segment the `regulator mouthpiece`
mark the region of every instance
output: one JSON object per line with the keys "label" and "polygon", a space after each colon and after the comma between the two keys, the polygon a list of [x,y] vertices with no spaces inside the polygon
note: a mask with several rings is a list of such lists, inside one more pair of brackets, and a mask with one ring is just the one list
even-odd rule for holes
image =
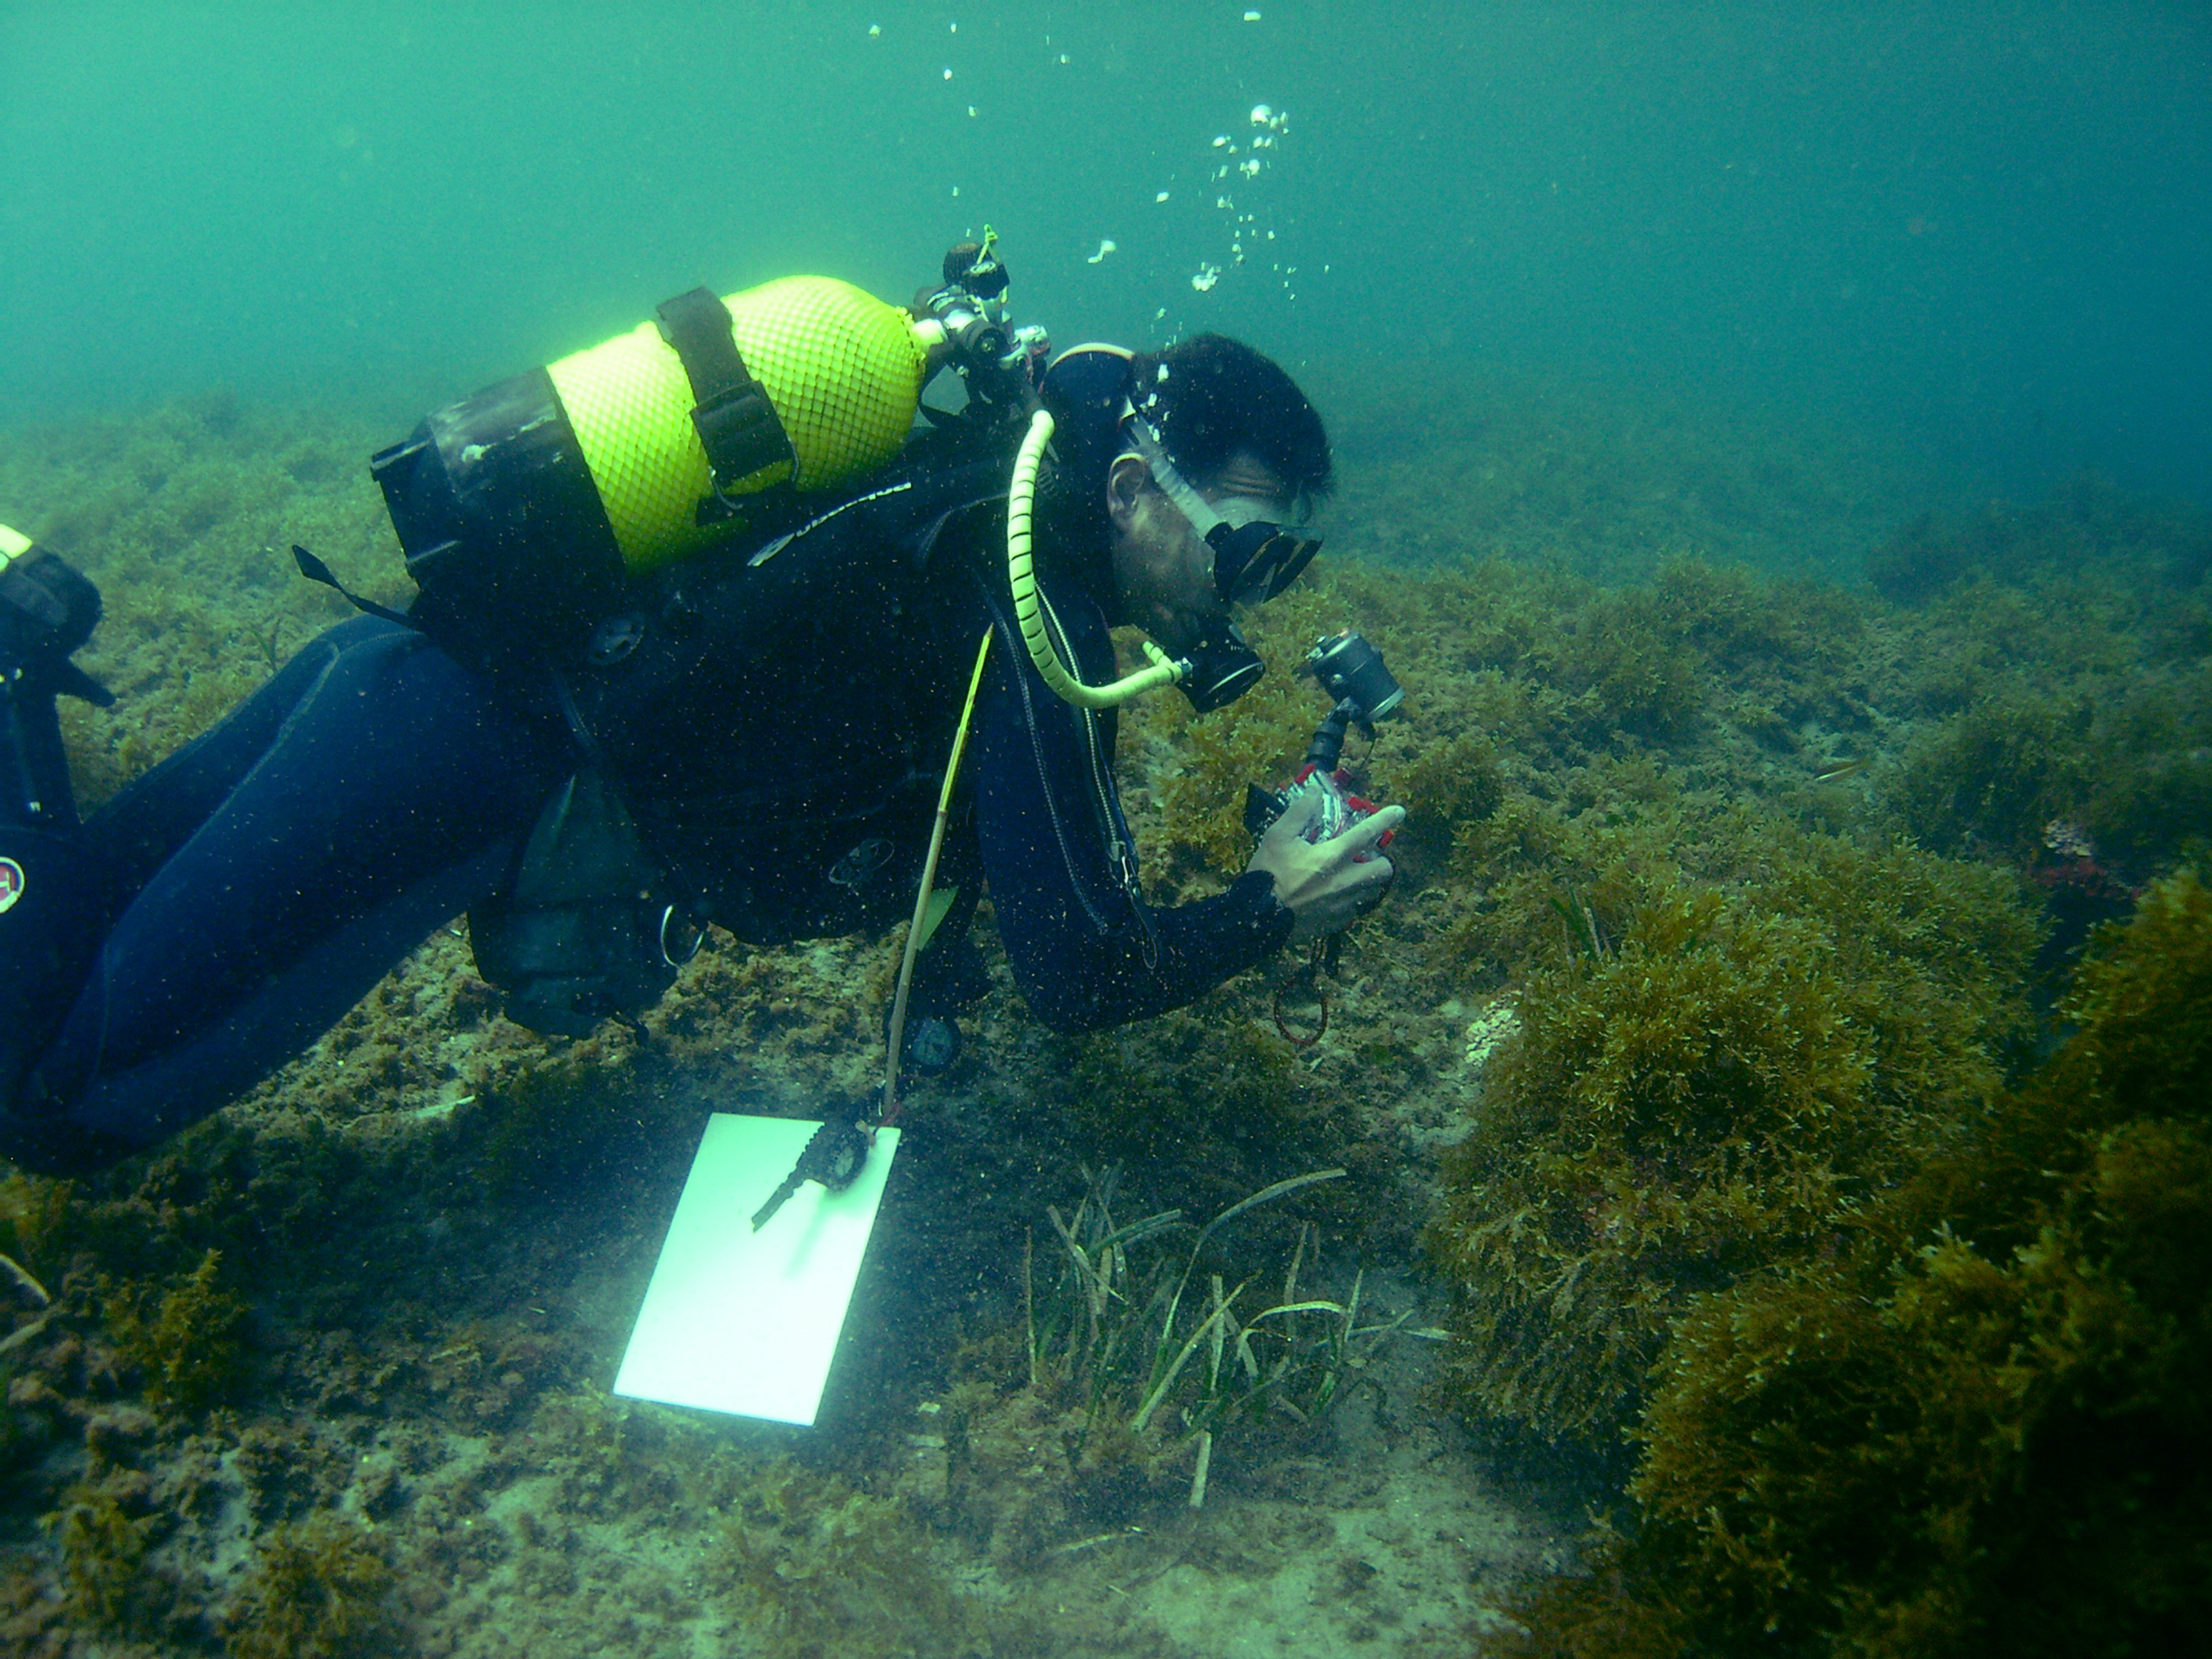
{"label": "regulator mouthpiece", "polygon": [[1253,687],[1264,674],[1264,664],[1234,623],[1224,618],[1203,637],[1187,656],[1188,672],[1179,684],[1197,713],[1206,714],[1228,705]]}

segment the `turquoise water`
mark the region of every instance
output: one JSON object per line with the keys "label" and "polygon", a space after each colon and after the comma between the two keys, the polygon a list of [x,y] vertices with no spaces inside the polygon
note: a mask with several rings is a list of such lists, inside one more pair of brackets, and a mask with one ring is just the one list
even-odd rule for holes
{"label": "turquoise water", "polygon": [[[815,1429],[628,1402],[609,1393],[709,1109],[801,1117],[875,1085],[898,933],[753,951],[720,933],[637,1026],[550,1040],[504,1019],[456,918],[295,1061],[176,1141],[74,1184],[0,1171],[0,1655],[1146,1656],[1665,1653],[2180,1651],[2204,1623],[2205,1416],[2185,1391],[2212,1366],[2212,1149],[2196,1012],[2212,1006],[2212,20],[2190,5],[0,5],[0,513],[96,579],[107,609],[82,660],[118,703],[64,706],[69,757],[88,806],[207,727],[346,608],[285,557],[298,541],[389,603],[409,591],[366,455],[438,404],[634,326],[671,294],[820,270],[903,301],[957,238],[998,228],[1021,322],[1133,344],[1220,328],[1284,358],[1328,416],[1342,474],[1315,578],[1247,619],[1267,679],[1205,720],[1163,696],[1124,711],[1118,771],[1155,900],[1200,897],[1249,856],[1244,785],[1285,785],[1328,701],[1295,667],[1319,635],[1350,622],[1384,648],[1408,698],[1352,756],[1363,791],[1408,808],[1394,887],[1328,988],[1285,957],[1162,1018],[1077,1039],[1044,1031],[981,926],[991,980],[951,1071],[910,1085],[907,1132]],[[2142,906],[2117,969],[2129,1030],[2060,1004],[2093,934]],[[1220,1309],[1284,1370],[1248,1399]],[[1140,1425],[1163,1351],[1191,1358]],[[1183,1215],[1113,1256],[1112,1230]]]}
{"label": "turquoise water", "polygon": [[[1004,234],[1022,310],[1066,341],[1219,325],[1304,361],[1370,347],[1422,362],[1490,357],[1711,380],[1793,408],[1836,408],[1969,460],[2021,489],[2083,464],[2141,487],[2212,490],[2212,21],[2182,4],[1575,5],[1406,3],[1382,9],[1285,0],[1165,5],[76,5],[0,4],[0,421],[179,394],[211,385],[350,403],[391,421],[631,324],[668,293],[814,268],[903,299],[950,240],[990,221]],[[1290,118],[1259,177],[1212,175],[1261,102]],[[1256,238],[1240,269],[1230,251],[1243,214]],[[1229,268],[1209,293],[1190,284],[1209,264]]]}

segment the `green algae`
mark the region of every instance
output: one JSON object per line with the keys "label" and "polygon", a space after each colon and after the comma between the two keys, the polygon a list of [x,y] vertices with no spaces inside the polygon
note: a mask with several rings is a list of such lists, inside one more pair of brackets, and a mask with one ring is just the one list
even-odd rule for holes
{"label": "green algae", "polygon": [[2054,690],[2021,684],[1999,684],[1915,736],[1890,797],[1902,825],[1926,844],[1946,849],[2032,860],[2050,839],[2053,823],[2076,821],[2104,847],[2139,866],[2169,860],[2212,819],[2212,716],[2203,698],[2212,689],[2201,669],[2176,672],[2150,670],[2115,685],[2100,675]]}
{"label": "green algae", "polygon": [[2055,573],[2095,568],[2118,571],[2130,582],[2147,581],[2187,590],[2212,571],[2212,516],[2193,502],[2147,497],[2124,490],[2094,471],[2082,471],[2063,481],[2040,501],[2023,505],[1993,500],[1967,512],[1923,512],[1887,540],[1867,560],[1869,579],[1885,597],[1905,603],[1921,603],[1974,577],[1991,577],[2019,586]]}
{"label": "green algae", "polygon": [[[1470,1415],[1575,1436],[1650,1435],[1619,1518],[1627,1541],[1531,1617],[1562,1652],[1720,1650],[1762,1616],[1810,1651],[1833,1637],[1815,1605],[1863,1610],[1861,1629],[1948,1640],[1984,1592],[1964,1540],[2002,1542],[1978,1492],[2027,1418],[2001,1395],[2021,1343],[2081,1399],[2128,1377],[2098,1333],[2169,1355],[2144,1313],[2185,1293],[2195,1142],[2140,1125],[2075,1123],[2097,1090],[2007,1095],[2035,1039],[2022,994],[2045,824],[2079,816],[2126,887],[2179,862],[2208,811],[2208,630],[2187,516],[2101,495],[1992,513],[1957,574],[1908,605],[1795,576],[1849,574],[1920,499],[1842,453],[1717,420],[1687,422],[1503,383],[1393,412],[1382,393],[1355,414],[1446,442],[1353,470],[1319,572],[1251,623],[1271,678],[1233,711],[1198,720],[1164,697],[1127,713],[1121,750],[1131,811],[1163,897],[1200,893],[1243,866],[1243,786],[1285,781],[1324,703],[1293,666],[1316,635],[1351,623],[1380,642],[1410,694],[1404,715],[1347,752],[1369,794],[1408,805],[1397,894],[1352,940],[1330,1036],[1302,1050],[1275,1032],[1270,973],[1146,1026],[1075,1042],[1041,1038],[1000,983],[974,1020],[970,1091],[923,1091],[885,1249],[903,1290],[842,1364],[881,1390],[804,1457],[606,1396],[623,1302],[641,1285],[700,1110],[759,1088],[782,1110],[863,1086],[885,954],[872,945],[702,956],[646,1030],[558,1046],[504,1024],[457,940],[440,935],[309,1054],[216,1124],[90,1182],[9,1182],[0,1229],[68,1310],[6,1362],[38,1389],[14,1450],[24,1504],[81,1516],[7,1557],[64,1624],[204,1647],[252,1603],[189,1582],[217,1547],[197,1509],[164,1532],[136,1482],[55,1474],[96,1402],[143,1391],[190,1343],[123,1355],[98,1316],[101,1273],[143,1337],[173,1296],[251,1299],[254,1362],[195,1406],[162,1387],[156,1471],[202,1437],[206,1504],[246,1504],[280,1602],[317,1607],[316,1541],[369,1541],[391,1571],[394,1627],[462,1650],[488,1627],[674,1651],[715,1619],[778,1651],[1127,1650],[1165,1638],[1103,1615],[1134,1583],[1103,1564],[1188,1508],[1192,1448],[1170,1467],[1102,1435],[1067,1456],[1068,1404],[1006,1379],[951,1381],[963,1340],[1015,1355],[1021,1237],[1043,1204],[1110,1158],[1156,1202],[1206,1215],[1295,1170],[1343,1164],[1352,1176],[1310,1195],[1332,1260],[1405,1258],[1433,1175],[1425,1148],[1454,1137],[1431,1267],[1458,1301],[1450,1385]],[[70,710],[71,751],[94,799],[210,720],[339,608],[293,579],[280,550],[306,541],[358,588],[402,599],[397,558],[358,461],[376,435],[214,403],[29,439],[0,457],[8,512],[100,577],[110,609],[89,665],[127,694],[113,715]],[[2066,1424],[2121,1496],[2065,1488],[2036,1515],[2063,1531],[2072,1502],[2160,1579],[2186,1539],[2142,1439]],[[1158,1554],[1229,1603],[1255,1570],[1227,1530],[1285,1444],[1250,1424],[1196,1530]],[[1463,1004],[1505,992],[1523,1030],[1480,1074],[1455,1070]],[[1926,1501],[1899,1521],[1849,1469],[1889,1447],[1891,1484]],[[1270,1284],[1300,1240],[1260,1213],[1250,1242]],[[1576,1607],[1623,1645],[1567,1644]],[[1007,1592],[1000,1569],[1041,1576],[1034,1601]],[[1786,1479],[1757,1460],[1805,1449]],[[1894,1429],[1871,1454],[1852,1422]]]}
{"label": "green algae", "polygon": [[2212,1139],[2205,1116],[2212,1066],[2212,893],[2186,872],[2150,890],[2130,925],[2082,969],[2068,1010],[2079,1029],[2058,1054],[1948,1150],[1869,1210],[1832,1258],[1793,1264],[1711,1297],[1684,1317],[1653,1376],[1653,1402],[1636,1431],[1635,1528],[1607,1545],[1599,1576],[1543,1591],[1528,1607],[1528,1653],[2127,1653],[2189,1645],[2212,1607],[2212,1455],[2204,1380],[2212,1356]]}
{"label": "green algae", "polygon": [[276,1528],[258,1541],[246,1582],[228,1618],[224,1651],[234,1659],[349,1659],[410,1651],[389,1602],[398,1579],[376,1534],[357,1520],[319,1510],[304,1519]]}
{"label": "green algae", "polygon": [[161,1631],[179,1603],[178,1585],[150,1564],[149,1556],[170,1528],[167,1520],[148,1505],[143,1487],[123,1493],[89,1481],[76,1484],[63,1493],[57,1510],[45,1519],[56,1535],[61,1558],[60,1578],[70,1613],[93,1626],[149,1636]]}
{"label": "green algae", "polygon": [[217,1283],[222,1252],[210,1249],[193,1270],[162,1289],[102,1284],[99,1291],[110,1335],[121,1358],[142,1375],[145,1397],[152,1405],[195,1412],[236,1397],[248,1379],[247,1310],[242,1299]]}
{"label": "green algae", "polygon": [[1869,1198],[1897,1181],[1993,1091],[2035,934],[2014,894],[1981,870],[1895,848],[1881,853],[1771,823],[1713,827],[1700,850],[1737,847],[1735,882],[1685,869],[1672,856],[1680,822],[1664,817],[1582,832],[1583,878],[1569,903],[1524,877],[1514,899],[1539,961],[1517,993],[1522,1027],[1486,1080],[1484,1122],[1445,1165],[1449,1194],[1429,1246],[1464,1288],[1462,1351],[1453,1368],[1472,1405],[1539,1431],[1605,1443],[1634,1418],[1647,1369],[1694,1297],[1828,1246]]}
{"label": "green algae", "polygon": [[826,1659],[831,1655],[882,1659],[922,1652],[987,1659],[996,1649],[984,1608],[974,1595],[962,1592],[944,1570],[933,1540],[897,1503],[855,1490],[845,1482],[787,1468],[763,1480],[740,1501],[725,1527],[728,1565],[738,1595],[759,1611],[766,1651],[782,1659]]}

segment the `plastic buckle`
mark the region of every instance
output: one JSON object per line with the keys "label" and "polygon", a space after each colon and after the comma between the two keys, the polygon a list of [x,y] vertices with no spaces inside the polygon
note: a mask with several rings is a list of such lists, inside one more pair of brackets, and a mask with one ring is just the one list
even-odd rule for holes
{"label": "plastic buckle", "polygon": [[[780,418],[762,384],[750,379],[713,393],[691,410],[691,419],[708,459],[717,500],[732,511],[736,509],[727,498],[731,492],[780,466],[795,472],[796,458]],[[757,489],[779,480],[767,477],[753,486]]]}
{"label": "plastic buckle", "polygon": [[766,390],[745,366],[734,342],[734,325],[725,303],[703,286],[665,302],[655,310],[659,331],[683,365],[696,403],[690,415],[709,465],[713,495],[700,501],[695,520],[701,526],[742,515],[732,495],[756,493],[781,480],[767,475],[781,466],[784,477],[796,478],[796,451]]}

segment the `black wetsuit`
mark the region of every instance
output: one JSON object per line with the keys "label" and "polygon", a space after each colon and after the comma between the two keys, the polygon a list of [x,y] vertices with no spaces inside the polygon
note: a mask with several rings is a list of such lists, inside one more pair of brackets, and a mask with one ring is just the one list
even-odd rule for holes
{"label": "black wetsuit", "polygon": [[[1020,990],[1036,1017],[1060,1031],[1097,1029],[1179,1006],[1284,945],[1293,922],[1265,876],[1240,877],[1221,896],[1163,910],[1142,903],[1131,841],[1111,784],[1115,718],[1079,713],[1047,689],[1013,633],[1003,572],[1003,466],[978,464],[867,497],[769,552],[692,561],[639,591],[640,638],[618,660],[563,673],[568,706],[492,684],[411,628],[363,616],[330,629],[215,728],[136,781],[83,825],[99,897],[84,928],[99,945],[75,1004],[35,1066],[37,1087],[0,1121],[0,1152],[40,1167],[66,1167],[155,1142],[216,1109],[313,1041],[429,932],[500,888],[547,796],[588,752],[615,781],[653,853],[708,915],[756,944],[836,933],[896,919],[910,907],[943,766],[979,640],[995,631],[966,781],[942,876],[969,908],[982,878]],[[1081,586],[1047,585],[1054,620],[1087,680],[1109,678],[1115,664],[1104,613]]]}

